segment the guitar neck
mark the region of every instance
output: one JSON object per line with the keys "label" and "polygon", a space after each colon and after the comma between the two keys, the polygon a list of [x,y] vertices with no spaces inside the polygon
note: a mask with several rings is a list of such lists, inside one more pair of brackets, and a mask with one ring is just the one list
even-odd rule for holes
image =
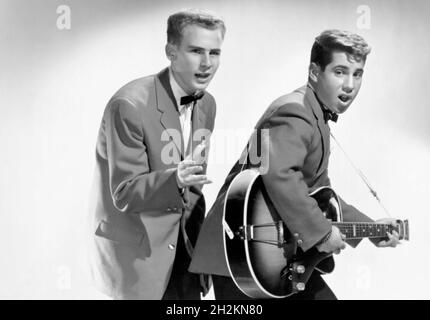
{"label": "guitar neck", "polygon": [[390,233],[394,230],[399,233],[399,238],[408,240],[409,236],[408,233],[408,229],[406,235],[405,232],[406,228],[399,225],[395,227],[389,224],[383,224],[368,222],[333,222],[332,224],[339,228],[340,231],[346,236],[346,240],[352,239],[375,238],[383,238],[387,236],[387,232]]}

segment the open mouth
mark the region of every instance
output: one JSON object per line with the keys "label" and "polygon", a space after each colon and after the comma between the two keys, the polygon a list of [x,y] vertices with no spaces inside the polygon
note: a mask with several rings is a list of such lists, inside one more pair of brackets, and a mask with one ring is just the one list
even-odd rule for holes
{"label": "open mouth", "polygon": [[341,101],[345,103],[351,100],[351,97],[346,95],[339,95],[338,97]]}
{"label": "open mouth", "polygon": [[197,79],[203,80],[207,80],[211,75],[210,73],[196,73],[195,76]]}

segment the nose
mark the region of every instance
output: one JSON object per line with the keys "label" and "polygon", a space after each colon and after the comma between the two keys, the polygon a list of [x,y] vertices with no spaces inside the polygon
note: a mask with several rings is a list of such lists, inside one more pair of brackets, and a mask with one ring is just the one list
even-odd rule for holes
{"label": "nose", "polygon": [[209,53],[203,53],[201,59],[201,67],[205,69],[207,69],[211,67],[212,63]]}
{"label": "nose", "polygon": [[354,87],[354,79],[352,75],[346,77],[343,84],[343,90],[347,93],[349,93],[353,91]]}

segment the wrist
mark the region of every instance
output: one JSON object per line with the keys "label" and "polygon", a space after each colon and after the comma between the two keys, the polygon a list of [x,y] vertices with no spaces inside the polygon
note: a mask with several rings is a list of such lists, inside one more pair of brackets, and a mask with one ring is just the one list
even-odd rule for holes
{"label": "wrist", "polygon": [[332,230],[330,230],[317,244],[317,245],[321,245],[327,242],[330,238],[332,234]]}

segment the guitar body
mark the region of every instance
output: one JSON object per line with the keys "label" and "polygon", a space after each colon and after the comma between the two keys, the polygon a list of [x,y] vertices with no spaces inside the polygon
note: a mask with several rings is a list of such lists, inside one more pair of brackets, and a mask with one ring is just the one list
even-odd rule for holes
{"label": "guitar body", "polygon": [[[296,244],[296,239],[290,232],[276,211],[269,198],[260,175],[256,170],[244,170],[235,177],[228,189],[224,206],[224,215],[223,219],[224,231],[224,250],[232,279],[243,293],[252,298],[284,298],[304,289],[306,282],[315,269],[323,273],[331,272],[334,268],[334,261],[331,255],[319,252],[313,248],[304,253]],[[328,219],[339,221],[342,217],[339,203],[335,193],[330,187],[323,187],[310,194],[317,201],[319,206]]]}

